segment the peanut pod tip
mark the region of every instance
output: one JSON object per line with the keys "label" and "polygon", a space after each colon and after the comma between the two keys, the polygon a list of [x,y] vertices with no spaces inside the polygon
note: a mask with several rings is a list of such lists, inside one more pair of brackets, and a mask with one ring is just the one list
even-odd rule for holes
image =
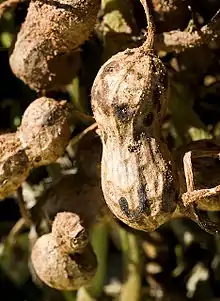
{"label": "peanut pod tip", "polygon": [[[61,212],[56,217],[52,229],[52,233],[46,234],[40,237],[36,242],[31,253],[31,260],[35,271],[40,279],[49,286],[59,290],[75,290],[82,286],[86,286],[90,283],[96,272],[97,266],[97,262],[96,257],[88,240],[86,235],[81,235],[83,228],[76,214],[65,212]],[[75,241],[72,249],[70,248],[68,233],[71,237],[72,242],[75,236]],[[62,248],[66,241],[68,248]],[[83,249],[82,247],[81,249],[83,240],[85,241]],[[60,229],[56,229],[59,225]],[[64,232],[66,228],[67,233]]]}

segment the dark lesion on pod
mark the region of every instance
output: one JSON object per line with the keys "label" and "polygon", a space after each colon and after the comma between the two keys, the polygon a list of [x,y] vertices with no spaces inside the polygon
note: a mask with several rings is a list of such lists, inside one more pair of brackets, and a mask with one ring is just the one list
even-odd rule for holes
{"label": "dark lesion on pod", "polygon": [[143,125],[147,127],[151,126],[154,120],[154,113],[153,112],[149,112],[144,118],[143,121]]}
{"label": "dark lesion on pod", "polygon": [[162,93],[163,95],[168,89],[169,84],[168,75],[166,71],[160,68],[159,67],[155,61],[153,61],[152,66],[152,70],[154,73],[158,73],[158,68],[159,69],[161,69],[159,74],[158,74],[158,78],[153,89],[152,100],[155,107],[157,111],[157,113],[162,113],[160,112],[165,110],[164,106],[168,107],[167,106],[166,100],[164,103],[164,97],[162,97]]}
{"label": "dark lesion on pod", "polygon": [[139,151],[140,147],[140,144],[136,143],[135,144],[131,145],[133,144],[129,144],[128,147],[128,151],[131,153]]}
{"label": "dark lesion on pod", "polygon": [[162,108],[161,99],[160,100],[161,96],[161,91],[159,87],[157,85],[153,91],[153,94],[152,99],[155,106],[158,114],[160,113]]}
{"label": "dark lesion on pod", "polygon": [[113,72],[117,74],[117,70],[120,70],[121,66],[120,65],[117,61],[113,61],[111,62],[104,67],[101,77],[104,79],[106,75],[110,75],[108,74]]}
{"label": "dark lesion on pod", "polygon": [[151,207],[147,206],[148,202],[147,196],[146,194],[144,185],[140,185],[139,189],[138,190],[138,196],[139,204],[135,210],[130,210],[129,207],[127,199],[125,197],[121,197],[118,202],[121,210],[130,220],[137,220],[140,218],[143,213],[150,214],[150,208]]}
{"label": "dark lesion on pod", "polygon": [[132,112],[127,104],[123,104],[119,105],[113,103],[112,106],[114,114],[119,121],[123,123],[128,123],[131,119],[133,117],[133,113]]}
{"label": "dark lesion on pod", "polygon": [[42,1],[40,0],[39,3],[43,2],[42,3],[42,4],[45,3],[51,6],[55,6],[57,8],[64,9],[66,11],[75,11],[72,5],[67,4],[63,3],[58,2],[60,1],[52,0],[48,0],[44,1],[46,0]]}
{"label": "dark lesion on pod", "polygon": [[[164,97],[166,97],[165,93],[167,88],[164,88],[163,84],[159,83],[157,83],[154,87],[152,94],[152,103],[153,103],[155,108],[158,115],[159,117],[161,113],[163,115],[167,108],[167,103]],[[165,77],[163,76],[162,76],[163,78]]]}
{"label": "dark lesion on pod", "polygon": [[[152,67],[152,71],[154,74],[159,74],[157,75],[159,76],[159,82],[158,82],[163,89],[167,90],[169,85],[169,81],[168,74],[164,66],[159,59],[154,56],[154,57],[151,61]],[[160,73],[158,73],[158,69]]]}
{"label": "dark lesion on pod", "polygon": [[[176,188],[175,189],[173,182],[172,184],[168,185],[170,184],[165,185],[163,192],[162,206],[162,210],[167,213],[170,213],[174,211],[177,205],[177,201],[179,197],[179,194]],[[169,180],[168,178],[167,183]]]}

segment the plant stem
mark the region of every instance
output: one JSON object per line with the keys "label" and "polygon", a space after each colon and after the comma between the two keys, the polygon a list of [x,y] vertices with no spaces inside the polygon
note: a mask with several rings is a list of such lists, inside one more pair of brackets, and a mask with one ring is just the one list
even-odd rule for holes
{"label": "plant stem", "polygon": [[141,296],[141,260],[140,247],[138,239],[134,234],[126,232],[124,229],[121,229],[120,232],[122,248],[124,262],[125,272],[126,281],[122,287],[121,294],[118,301],[125,301],[130,300],[135,301],[139,301]]}
{"label": "plant stem", "polygon": [[96,274],[92,282],[90,288],[89,286],[88,291],[92,297],[97,298],[100,296],[103,290],[103,287],[106,275],[107,267],[107,258],[108,244],[108,240],[107,223],[104,223],[104,222],[94,226],[92,233],[91,238],[92,245],[96,254],[98,262],[98,269]]}

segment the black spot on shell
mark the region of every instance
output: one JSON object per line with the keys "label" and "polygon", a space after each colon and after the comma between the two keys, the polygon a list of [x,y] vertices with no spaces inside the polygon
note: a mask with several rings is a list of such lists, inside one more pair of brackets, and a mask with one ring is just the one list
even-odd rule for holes
{"label": "black spot on shell", "polygon": [[157,73],[158,71],[158,67],[156,63],[155,65],[155,60],[153,60],[151,61],[152,65],[152,71],[153,73]]}
{"label": "black spot on shell", "polygon": [[105,66],[104,67],[102,72],[101,75],[102,78],[106,76],[106,74],[111,73],[114,71],[118,70],[119,68],[120,70],[120,64],[118,62],[114,61],[111,62]]}
{"label": "black spot on shell", "polygon": [[108,143],[107,142],[107,140],[108,136],[107,133],[103,131],[101,134],[104,144]]}
{"label": "black spot on shell", "polygon": [[134,54],[134,50],[128,49],[126,49],[125,54],[128,55],[133,55]]}
{"label": "black spot on shell", "polygon": [[165,69],[161,63],[158,59],[154,59],[151,61],[152,65],[152,72],[158,76],[158,81],[161,87],[161,89],[167,89],[168,87],[168,75]]}
{"label": "black spot on shell", "polygon": [[131,154],[132,153],[139,150],[140,146],[137,144],[133,145],[128,145],[128,150]]}
{"label": "black spot on shell", "polygon": [[160,90],[158,86],[156,86],[153,92],[153,102],[156,108],[158,114],[159,112],[160,114],[161,108],[161,95]]}
{"label": "black spot on shell", "polygon": [[148,127],[152,125],[154,118],[154,114],[151,112],[149,112],[145,118],[144,116],[143,122],[144,126],[147,126]]}
{"label": "black spot on shell", "polygon": [[145,213],[149,213],[149,208],[150,210],[149,206],[147,209],[147,203],[148,201],[145,189],[145,186],[143,185],[141,185],[138,190],[139,203],[140,213],[147,212]]}
{"label": "black spot on shell", "polygon": [[140,80],[144,77],[143,76],[142,73],[138,72],[137,73],[137,79]]}
{"label": "black spot on shell", "polygon": [[42,156],[38,156],[35,158],[35,162],[38,163],[42,160],[41,157]]}
{"label": "black spot on shell", "polygon": [[162,209],[165,212],[169,213],[174,211],[175,209],[177,204],[176,204],[178,196],[178,193],[176,189],[173,184],[167,184],[164,189],[163,192]]}
{"label": "black spot on shell", "polygon": [[140,186],[137,192],[138,194],[138,200],[139,204],[137,208],[134,210],[133,211],[129,209],[128,202],[126,198],[125,197],[121,197],[118,202],[121,210],[129,219],[133,219],[136,220],[140,218],[143,213],[150,214],[150,208],[151,207],[147,206],[148,201],[144,185],[140,185]]}
{"label": "black spot on shell", "polygon": [[125,197],[121,197],[118,202],[121,210],[127,217],[129,217],[130,213],[129,211],[127,199]]}
{"label": "black spot on shell", "polygon": [[132,114],[128,106],[129,105],[124,104],[120,105],[112,104],[113,110],[114,110],[114,114],[120,122],[125,123],[129,122],[132,117]]}

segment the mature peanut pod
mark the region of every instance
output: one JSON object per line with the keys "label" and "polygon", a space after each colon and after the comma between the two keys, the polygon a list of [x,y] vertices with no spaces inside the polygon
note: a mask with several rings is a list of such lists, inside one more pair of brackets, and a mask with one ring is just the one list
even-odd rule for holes
{"label": "mature peanut pod", "polygon": [[16,135],[20,140],[24,149],[25,149],[29,159],[35,167],[50,164],[58,159],[63,153],[69,141],[70,136],[70,132],[65,101],[58,102],[53,99],[42,97],[31,103],[24,113],[21,124],[16,134]]}
{"label": "mature peanut pod", "polygon": [[37,91],[54,89],[67,83],[73,78],[77,71],[79,66],[79,53],[78,48],[89,36],[95,24],[98,11],[100,7],[100,0],[61,0],[57,1],[49,0],[45,1],[37,0],[30,2],[26,18],[17,36],[13,51],[10,57],[10,65],[15,75],[31,87]]}
{"label": "mature peanut pod", "polygon": [[68,116],[66,108],[66,101],[58,102],[52,99],[43,97],[32,102],[25,112],[22,119],[21,125],[16,133],[12,133],[0,135],[0,199],[5,197],[17,189],[28,176],[32,168],[52,163],[58,159],[63,153],[69,141],[70,135],[71,135],[68,123]]}
{"label": "mature peanut pod", "polygon": [[110,209],[117,217],[130,226],[141,230],[152,231],[170,219],[176,207],[176,203],[179,193],[179,185],[175,168],[167,146],[161,138],[160,128],[163,116],[167,108],[168,78],[166,70],[163,64],[153,51],[154,33],[154,27],[147,6],[143,4],[149,21],[148,39],[140,48],[128,49],[115,55],[102,66],[97,75],[92,88],[92,106],[95,118],[98,124],[103,145],[102,164],[102,188],[105,199]]}

